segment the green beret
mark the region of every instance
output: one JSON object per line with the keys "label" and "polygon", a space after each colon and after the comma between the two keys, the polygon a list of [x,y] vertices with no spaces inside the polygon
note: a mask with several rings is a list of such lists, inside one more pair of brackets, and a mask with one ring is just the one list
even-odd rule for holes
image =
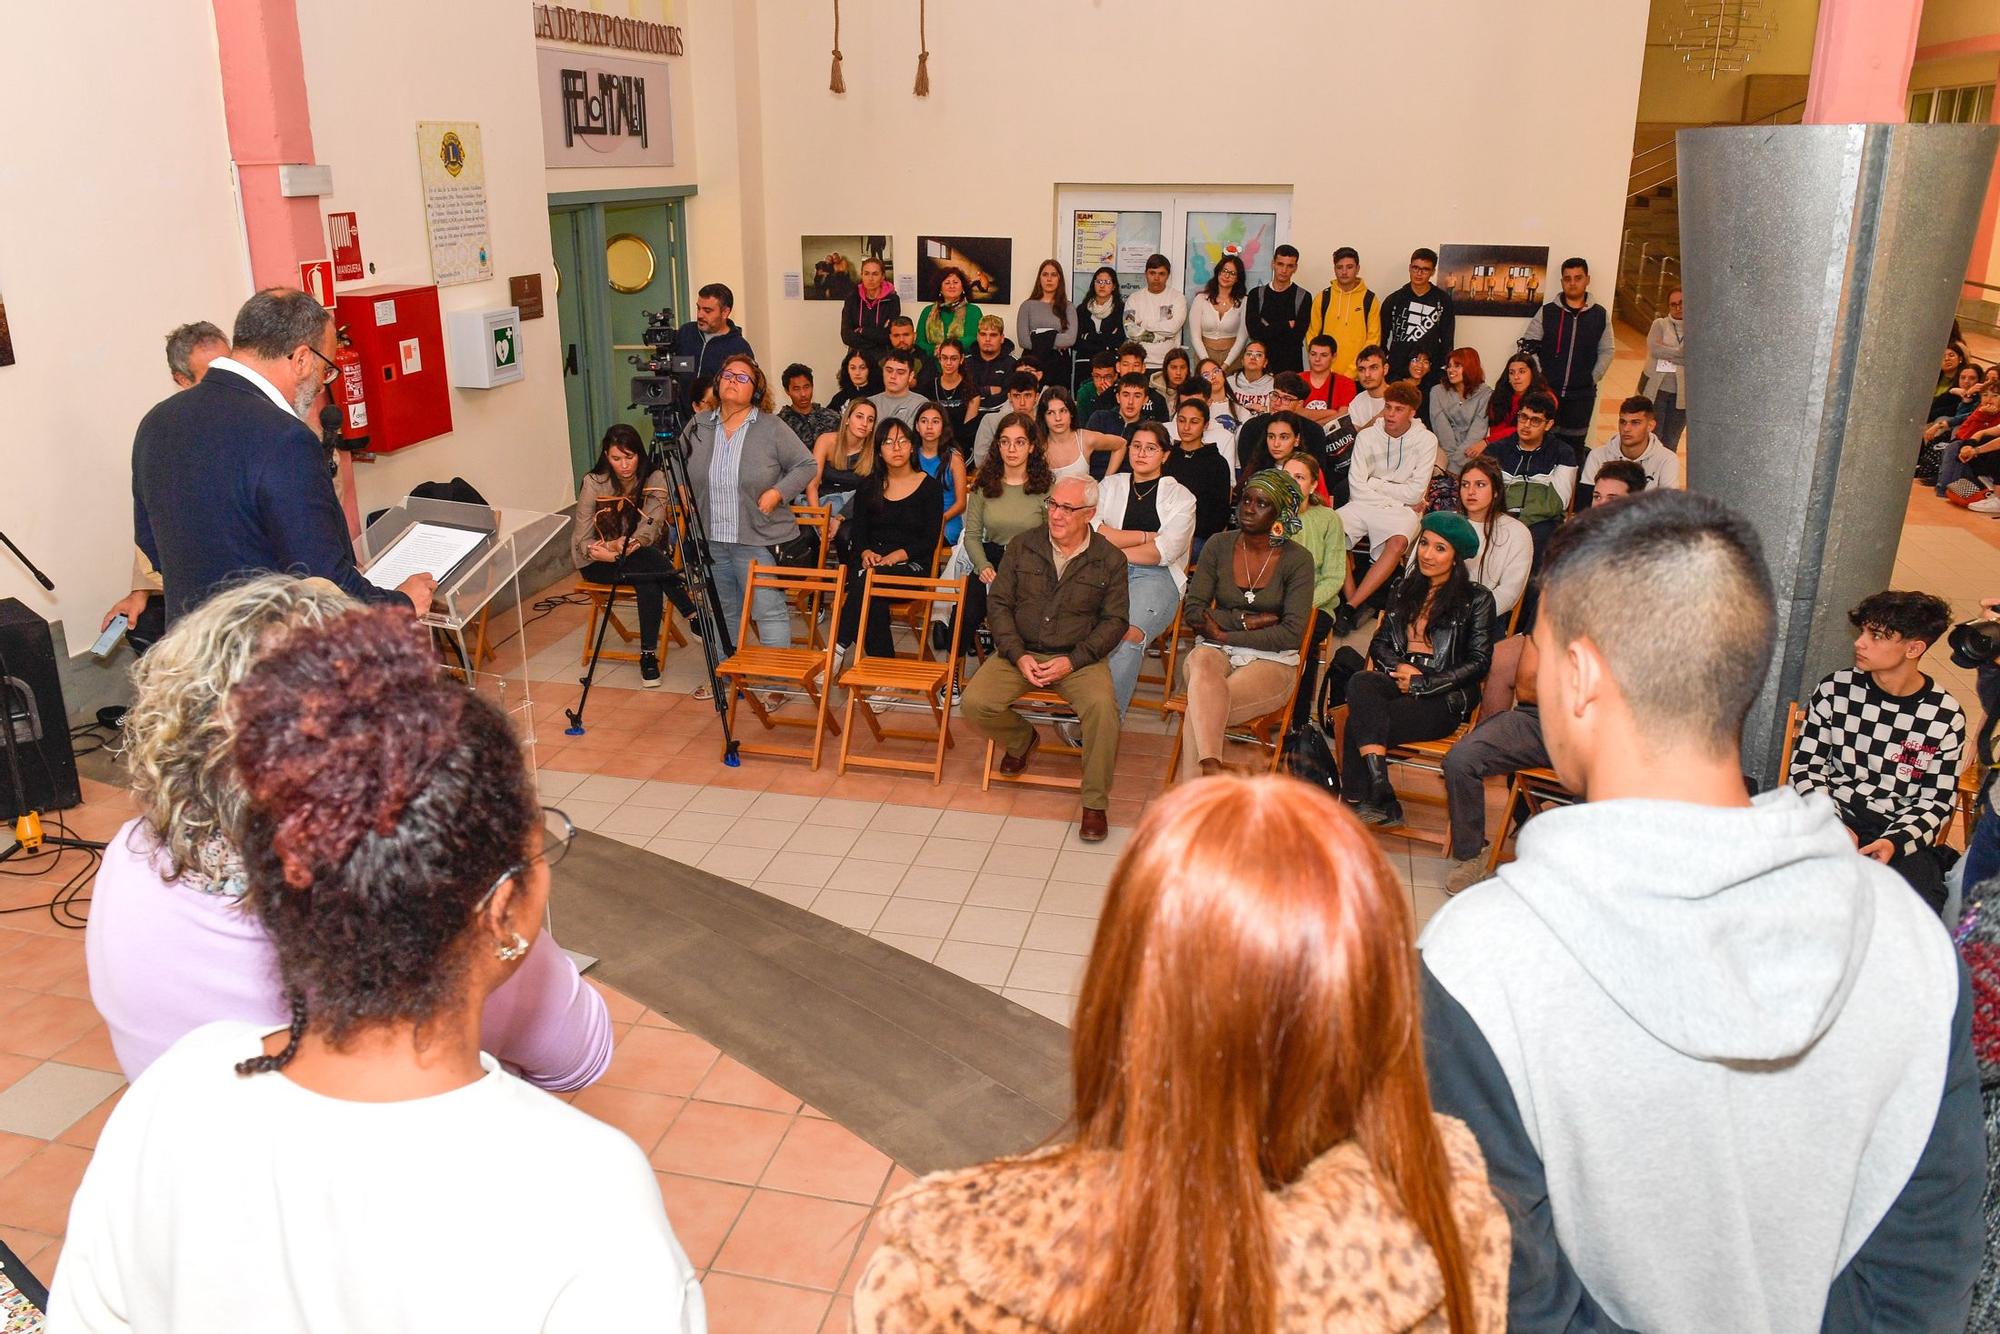
{"label": "green beret", "polygon": [[1460,561],[1470,560],[1477,555],[1480,545],[1478,533],[1465,517],[1451,511],[1435,511],[1424,516],[1420,527],[1425,531],[1433,532],[1445,539],[1455,550]]}

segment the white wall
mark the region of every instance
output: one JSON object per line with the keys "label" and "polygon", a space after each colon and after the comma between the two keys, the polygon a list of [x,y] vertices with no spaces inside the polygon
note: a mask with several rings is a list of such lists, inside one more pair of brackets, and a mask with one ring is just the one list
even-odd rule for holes
{"label": "white wall", "polygon": [[[911,96],[917,56],[916,6],[851,3],[842,7],[845,96],[828,92],[831,8],[768,0],[736,0],[755,11],[759,122],[754,126],[761,163],[762,263],[743,286],[744,319],[765,362],[807,359],[828,384],[840,350],[836,304],[778,301],[782,272],[797,267],[801,233],[891,232],[899,263],[911,262],[918,232],[1013,236],[1016,299],[1053,246],[1056,184],[1291,185],[1294,242],[1305,255],[1300,278],[1316,290],[1328,281],[1335,246],[1357,246],[1370,284],[1384,296],[1403,282],[1410,249],[1447,242],[1549,244],[1552,260],[1585,255],[1609,295],[1632,137],[1647,6],[1637,0],[1441,0],[1367,7],[1298,3],[1236,11],[1202,0],[1010,0],[1004,12],[971,3],[929,6],[930,97]],[[1518,337],[1518,320],[1462,320],[1461,335],[1494,367]],[[1103,52],[1108,64],[1092,91],[1080,69],[1079,52]],[[1530,52],[1573,54],[1559,73]],[[1514,59],[1469,60],[1476,52],[1517,53]]]}
{"label": "white wall", "polygon": [[421,481],[464,475],[495,505],[554,510],[570,502],[568,438],[557,334],[535,51],[528,5],[476,0],[356,0],[334,6],[301,0],[298,10],[316,157],[332,169],[337,193],[321,200],[322,212],[356,211],[364,258],[376,266],[367,284],[432,282],[416,146],[417,120],[478,122],[484,151],[494,277],[439,289],[444,312],[510,305],[507,277],[540,272],[548,315],[522,324],[523,381],[490,390],[452,390],[453,432],[356,467],[357,494],[364,512],[393,503]]}
{"label": "white wall", "polygon": [[205,318],[227,329],[249,283],[232,187],[211,7],[207,0],[155,0],[121,7],[115,23],[85,37],[72,10],[45,4],[8,5],[0,73],[0,280],[18,363],[0,370],[0,526],[58,585],[46,594],[10,555],[0,550],[0,596],[13,596],[64,627],[73,653],[94,640],[103,610],[128,591],[131,562],[130,446],[139,418],[174,389],[163,356],[165,334],[177,324]]}

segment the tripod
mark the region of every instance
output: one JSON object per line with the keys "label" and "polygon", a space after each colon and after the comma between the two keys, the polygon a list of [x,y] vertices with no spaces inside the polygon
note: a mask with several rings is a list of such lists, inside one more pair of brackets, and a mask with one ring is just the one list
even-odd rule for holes
{"label": "tripod", "polygon": [[[44,832],[40,812],[31,807],[19,760],[19,746],[14,718],[13,696],[17,679],[11,676],[4,655],[0,653],[0,749],[4,749],[9,787],[15,810],[14,831],[15,842],[0,854],[0,863],[21,855],[32,855],[47,847],[101,852],[106,844]],[[46,590],[54,591],[54,583],[29,560],[4,533],[0,533],[0,541]],[[34,715],[31,695],[24,700],[26,714],[31,721]],[[57,725],[68,726],[66,718]]]}
{"label": "tripod", "polygon": [[[701,643],[711,696],[725,739],[725,764],[736,768],[740,763],[736,742],[730,732],[727,704],[717,670],[728,648],[726,627],[720,612],[720,596],[713,579],[712,559],[687,472],[685,447],[679,439],[680,409],[668,406],[648,406],[655,425],[650,448],[641,463],[642,475],[658,468],[667,473],[669,494],[674,499],[681,519],[675,543],[680,551],[685,589],[695,608],[695,634]],[[586,675],[580,680],[584,688],[575,709],[564,710],[570,724],[565,735],[584,736],[583,717],[610,622],[609,607],[599,622]],[[614,588],[621,579],[629,550],[622,548],[613,579]]]}

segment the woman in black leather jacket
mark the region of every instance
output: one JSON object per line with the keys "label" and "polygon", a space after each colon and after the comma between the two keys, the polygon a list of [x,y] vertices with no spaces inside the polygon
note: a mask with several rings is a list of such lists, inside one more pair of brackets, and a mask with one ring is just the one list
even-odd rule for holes
{"label": "woman in black leather jacket", "polygon": [[1402,824],[1404,815],[1390,783],[1385,756],[1387,746],[1446,737],[1467,719],[1479,701],[1481,684],[1490,664],[1495,605],[1490,591],[1472,581],[1463,563],[1478,551],[1478,535],[1464,517],[1442,510],[1424,517],[1412,565],[1397,575],[1369,653],[1372,669],[1355,674],[1346,685],[1348,712],[1343,738],[1343,794],[1364,822],[1376,825]]}

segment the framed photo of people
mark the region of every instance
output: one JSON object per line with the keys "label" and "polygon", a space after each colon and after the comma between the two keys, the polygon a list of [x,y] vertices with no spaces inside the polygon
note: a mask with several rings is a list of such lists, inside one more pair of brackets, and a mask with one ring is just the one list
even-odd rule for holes
{"label": "framed photo of people", "polygon": [[1006,303],[1011,301],[1011,271],[1012,239],[1003,237],[918,235],[917,297],[927,303],[937,299],[939,278],[946,268],[955,267],[964,274],[967,286],[966,296],[974,303]]}
{"label": "framed photo of people", "polygon": [[1549,252],[1548,246],[1445,244],[1441,249],[1436,282],[1452,295],[1458,315],[1525,316],[1532,313],[1545,299]]}
{"label": "framed photo of people", "polygon": [[828,234],[801,236],[801,265],[804,299],[810,301],[842,301],[860,285],[862,264],[869,259],[879,260],[883,266],[885,280],[894,283],[892,240],[888,235]]}

